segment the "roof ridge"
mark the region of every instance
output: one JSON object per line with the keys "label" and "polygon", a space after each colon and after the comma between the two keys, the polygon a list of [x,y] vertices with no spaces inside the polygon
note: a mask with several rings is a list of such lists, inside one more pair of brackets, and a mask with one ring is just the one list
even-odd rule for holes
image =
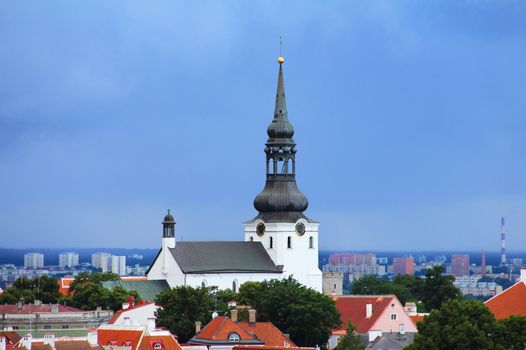
{"label": "roof ridge", "polygon": [[498,296],[499,296],[510,290],[520,283],[524,284],[525,288],[526,286],[526,281],[519,281],[517,282],[511,286],[505,289],[501,292],[495,295],[489,299],[485,301],[484,300],[484,304],[488,303],[489,302]]}

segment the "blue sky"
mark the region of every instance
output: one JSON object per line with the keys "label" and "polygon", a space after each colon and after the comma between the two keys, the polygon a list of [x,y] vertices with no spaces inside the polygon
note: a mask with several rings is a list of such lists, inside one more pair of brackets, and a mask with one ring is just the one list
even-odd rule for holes
{"label": "blue sky", "polygon": [[308,216],[320,221],[320,248],[358,250],[498,250],[500,215],[507,216],[509,249],[526,250],[526,1],[459,0],[365,1],[154,1],[4,1],[0,3],[0,229],[3,247],[159,247],[162,216],[171,207],[177,221],[177,237],[186,240],[242,240],[242,222],[257,215],[251,203],[264,184],[264,132],[272,117],[277,75],[280,34],[284,37],[285,81],[290,119],[296,130],[299,187],[309,198]]}

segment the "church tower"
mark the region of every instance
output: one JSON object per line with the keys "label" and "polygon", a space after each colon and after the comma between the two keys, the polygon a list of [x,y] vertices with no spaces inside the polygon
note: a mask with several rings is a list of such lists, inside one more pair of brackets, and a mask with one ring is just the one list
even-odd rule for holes
{"label": "church tower", "polygon": [[291,275],[302,284],[322,292],[322,274],[318,266],[318,231],[319,223],[306,217],[303,213],[308,208],[308,201],[306,197],[298,188],[296,182],[296,145],[293,139],[294,129],[288,118],[285,94],[283,72],[284,57],[278,57],[279,69],[274,117],[267,129],[268,138],[265,146],[266,162],[266,181],[263,191],[257,195],[254,201],[254,207],[260,213],[253,219],[244,223],[245,241],[252,241],[261,242],[276,265],[283,266],[283,278]]}

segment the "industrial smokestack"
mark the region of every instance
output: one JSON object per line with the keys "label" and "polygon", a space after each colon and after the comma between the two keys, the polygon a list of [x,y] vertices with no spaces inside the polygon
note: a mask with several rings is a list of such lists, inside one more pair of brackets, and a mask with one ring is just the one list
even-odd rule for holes
{"label": "industrial smokestack", "polygon": [[481,254],[481,275],[485,275],[487,271],[486,262],[486,260],[485,251],[482,251]]}
{"label": "industrial smokestack", "polygon": [[501,217],[501,265],[505,265],[506,263],[506,243],[505,224],[505,218],[503,217]]}

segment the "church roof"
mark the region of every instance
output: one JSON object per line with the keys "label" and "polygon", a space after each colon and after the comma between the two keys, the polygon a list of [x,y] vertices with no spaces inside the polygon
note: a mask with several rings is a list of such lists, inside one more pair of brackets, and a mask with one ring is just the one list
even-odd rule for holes
{"label": "church roof", "polygon": [[169,248],[178,265],[184,273],[188,274],[195,273],[222,273],[235,272],[282,273],[282,267],[276,266],[260,242],[218,241],[196,241],[192,242],[178,242],[175,248]]}
{"label": "church roof", "polygon": [[169,283],[165,280],[115,280],[113,281],[105,281],[101,282],[102,286],[107,289],[113,289],[118,286],[131,291],[136,291],[140,299],[151,302],[155,300],[158,295],[163,291],[170,288]]}

